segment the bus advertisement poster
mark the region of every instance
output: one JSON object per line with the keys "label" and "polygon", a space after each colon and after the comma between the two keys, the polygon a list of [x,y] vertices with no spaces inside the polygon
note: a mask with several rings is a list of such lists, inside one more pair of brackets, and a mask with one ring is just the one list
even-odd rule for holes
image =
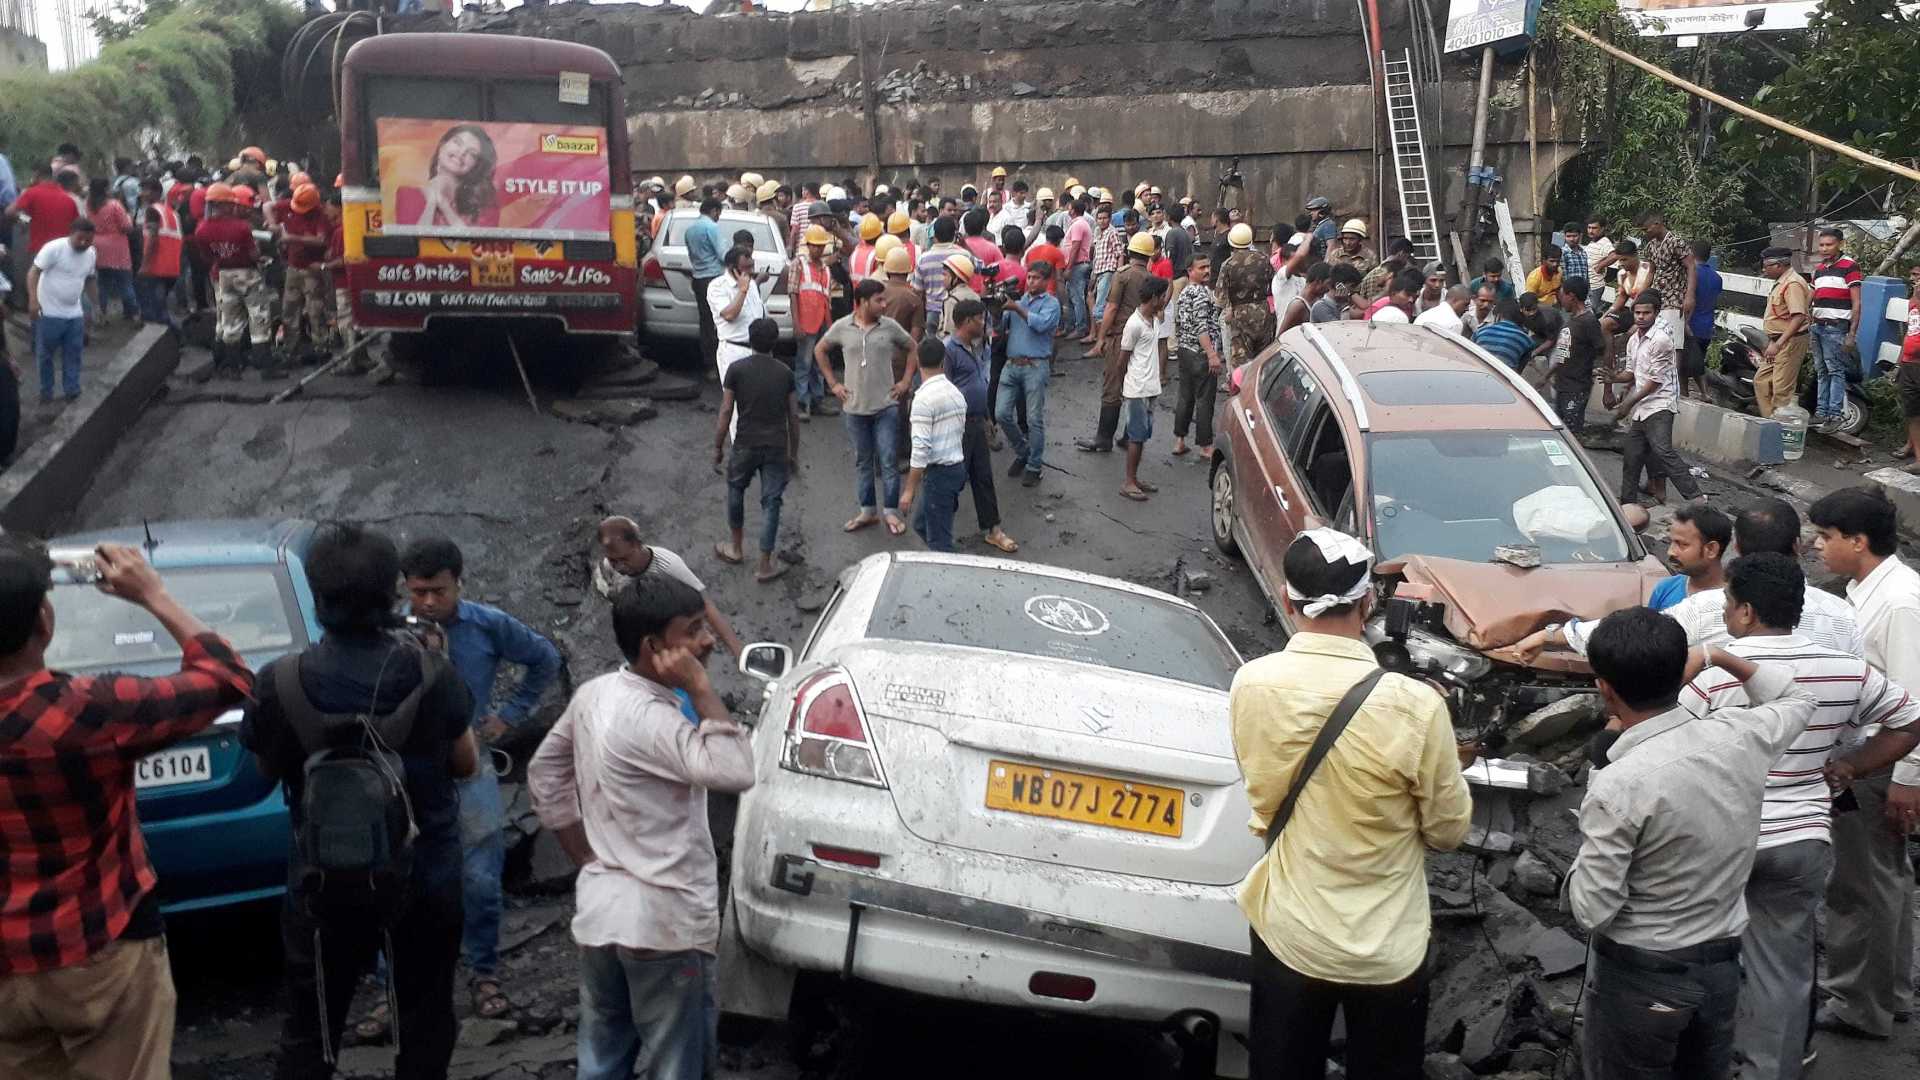
{"label": "bus advertisement poster", "polygon": [[376,130],[384,234],[468,239],[605,240],[611,237],[611,190],[607,133],[604,127],[530,122],[472,122],[454,119],[378,118]]}

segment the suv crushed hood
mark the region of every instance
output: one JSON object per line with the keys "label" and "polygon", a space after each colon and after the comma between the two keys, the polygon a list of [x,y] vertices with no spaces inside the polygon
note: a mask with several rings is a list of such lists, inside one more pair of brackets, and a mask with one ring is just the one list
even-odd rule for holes
{"label": "suv crushed hood", "polygon": [[[1444,625],[1455,639],[1481,652],[1492,652],[1512,644],[1546,624],[1571,618],[1598,619],[1616,610],[1644,603],[1655,585],[1668,572],[1650,555],[1635,563],[1557,565],[1526,569],[1495,563],[1476,563],[1430,556],[1405,556],[1402,573],[1406,581],[1432,592],[1430,599],[1445,604]],[[1569,654],[1544,651],[1533,666],[1540,669],[1584,673],[1587,665]],[[1494,657],[1512,663],[1511,655]]]}

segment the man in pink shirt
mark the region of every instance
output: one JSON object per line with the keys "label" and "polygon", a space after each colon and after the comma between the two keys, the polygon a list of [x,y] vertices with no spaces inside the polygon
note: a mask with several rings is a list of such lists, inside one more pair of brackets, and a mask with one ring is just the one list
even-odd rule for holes
{"label": "man in pink shirt", "polygon": [[1093,241],[1088,199],[1084,194],[1071,202],[1067,208],[1070,216],[1061,246],[1068,266],[1061,324],[1055,336],[1084,335],[1090,326],[1087,300],[1091,271]]}

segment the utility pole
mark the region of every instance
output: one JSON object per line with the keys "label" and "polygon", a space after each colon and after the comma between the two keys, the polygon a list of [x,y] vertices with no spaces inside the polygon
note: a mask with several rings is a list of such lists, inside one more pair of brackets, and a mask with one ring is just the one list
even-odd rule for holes
{"label": "utility pole", "polygon": [[1466,187],[1463,194],[1462,207],[1453,232],[1454,254],[1464,281],[1469,270],[1468,255],[1478,216],[1481,188],[1475,181],[1485,163],[1486,142],[1494,64],[1494,48],[1490,45],[1482,47],[1480,74],[1471,141]]}

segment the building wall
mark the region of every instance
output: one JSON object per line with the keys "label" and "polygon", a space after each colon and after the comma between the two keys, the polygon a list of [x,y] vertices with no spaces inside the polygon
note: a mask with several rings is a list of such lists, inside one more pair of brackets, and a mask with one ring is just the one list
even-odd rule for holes
{"label": "building wall", "polygon": [[47,50],[46,45],[38,39],[13,28],[0,27],[0,75],[29,70],[44,71],[48,69]]}

